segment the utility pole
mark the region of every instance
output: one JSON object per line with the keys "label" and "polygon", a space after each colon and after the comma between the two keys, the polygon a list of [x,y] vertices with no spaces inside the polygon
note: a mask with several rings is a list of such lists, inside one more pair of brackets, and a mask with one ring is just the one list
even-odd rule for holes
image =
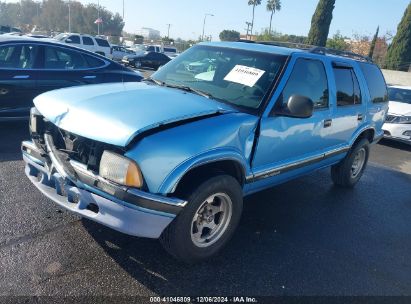
{"label": "utility pole", "polygon": [[168,27],[168,32],[167,37],[169,40],[170,36],[170,27],[173,25],[171,24],[166,24]]}
{"label": "utility pole", "polygon": [[123,0],[123,22],[125,18],[125,0]]}
{"label": "utility pole", "polygon": [[204,37],[205,29],[206,20],[207,16],[215,17],[213,16],[215,15],[208,13],[206,13],[204,19],[203,26],[202,39],[200,40],[204,41]]}
{"label": "utility pole", "polygon": [[69,33],[73,32],[71,30],[71,0],[69,0],[68,3],[68,11],[69,27]]}
{"label": "utility pole", "polygon": [[98,9],[97,7],[98,11],[98,20],[97,18],[98,22],[98,35],[100,35],[100,9],[99,0],[98,1]]}

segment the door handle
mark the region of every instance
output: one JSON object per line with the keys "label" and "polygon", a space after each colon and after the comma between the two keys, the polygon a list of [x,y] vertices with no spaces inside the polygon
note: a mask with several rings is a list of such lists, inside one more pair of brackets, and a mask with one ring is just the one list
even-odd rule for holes
{"label": "door handle", "polygon": [[93,76],[89,75],[91,76],[84,76],[83,79],[95,79],[96,77],[97,76]]}
{"label": "door handle", "polygon": [[364,117],[363,114],[358,114],[358,118],[357,116],[358,121],[363,121]]}
{"label": "door handle", "polygon": [[332,119],[328,119],[324,121],[324,128],[327,128],[332,126]]}
{"label": "door handle", "polygon": [[31,77],[28,75],[17,75],[12,78],[14,79],[28,79]]}

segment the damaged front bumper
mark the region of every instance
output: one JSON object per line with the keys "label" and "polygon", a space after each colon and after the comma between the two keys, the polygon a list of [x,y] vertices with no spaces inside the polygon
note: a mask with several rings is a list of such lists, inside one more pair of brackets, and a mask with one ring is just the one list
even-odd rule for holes
{"label": "damaged front bumper", "polygon": [[[45,153],[32,142],[22,142],[22,148],[23,158],[26,163],[25,173],[33,184],[46,196],[62,207],[81,216],[126,234],[141,237],[158,238],[164,230],[173,220],[186,204],[186,201],[152,194],[135,189],[127,189],[103,180],[78,164],[72,164],[79,179],[73,180],[59,161],[52,151]],[[91,181],[86,183],[83,181]]]}

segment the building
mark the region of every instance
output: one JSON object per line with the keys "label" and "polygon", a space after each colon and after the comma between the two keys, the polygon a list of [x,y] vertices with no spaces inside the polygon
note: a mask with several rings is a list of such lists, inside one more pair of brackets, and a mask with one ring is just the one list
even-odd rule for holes
{"label": "building", "polygon": [[160,31],[150,28],[149,28],[144,27],[139,30],[136,31],[136,35],[140,35],[144,37],[145,39],[154,40],[159,39],[161,38]]}

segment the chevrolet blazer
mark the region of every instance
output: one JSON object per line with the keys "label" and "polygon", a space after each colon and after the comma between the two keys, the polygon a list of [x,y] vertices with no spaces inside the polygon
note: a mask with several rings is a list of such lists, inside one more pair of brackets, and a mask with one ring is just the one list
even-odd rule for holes
{"label": "chevrolet blazer", "polygon": [[[298,49],[263,43],[237,42],[197,44],[140,83],[117,83],[56,90],[35,98],[30,120],[31,141],[22,144],[27,176],[39,190],[57,204],[77,214],[129,235],[159,239],[167,251],[180,260],[194,262],[207,258],[218,252],[234,233],[242,212],[243,197],[325,167],[331,167],[331,178],[337,186],[352,187],[359,181],[366,167],[371,144],[377,142],[383,135],[382,127],[388,111],[386,83],[378,67],[365,57],[322,48]],[[203,62],[201,70],[191,68],[197,62]]]}

